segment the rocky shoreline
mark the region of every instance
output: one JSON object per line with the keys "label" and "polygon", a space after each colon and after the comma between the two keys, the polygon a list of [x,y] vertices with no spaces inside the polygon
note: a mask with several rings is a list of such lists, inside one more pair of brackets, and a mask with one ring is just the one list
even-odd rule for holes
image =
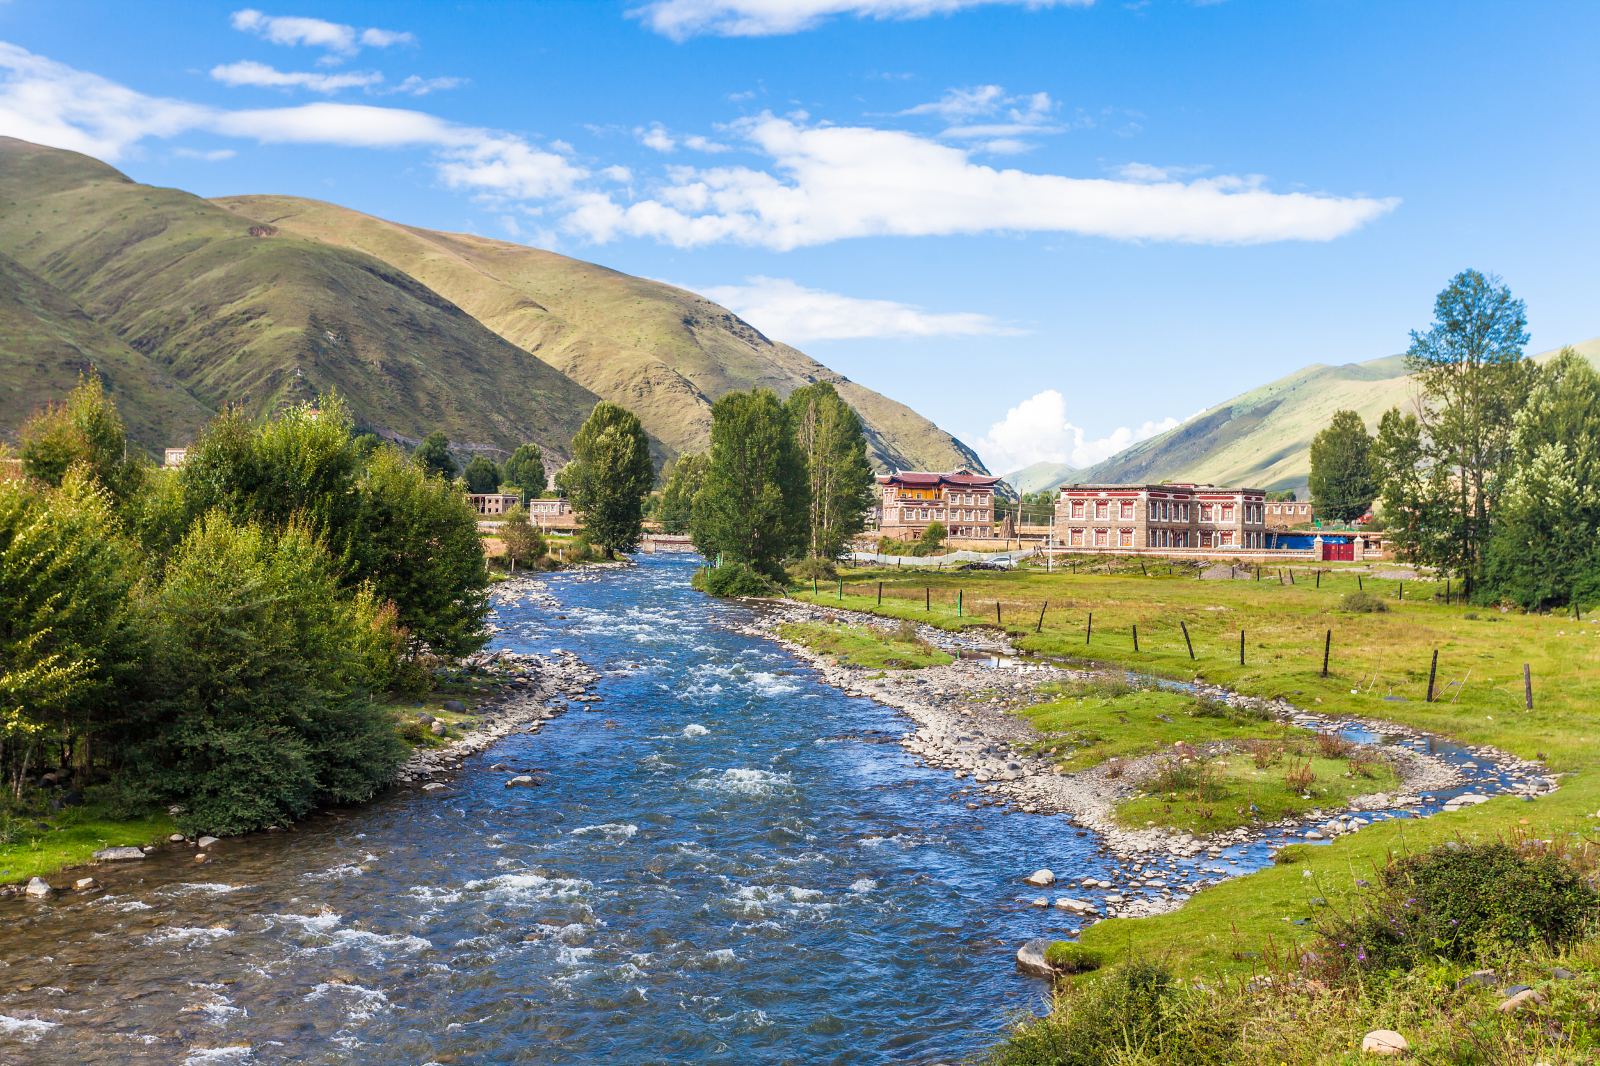
{"label": "rocky shoreline", "polygon": [[[1081,829],[1095,833],[1103,850],[1119,859],[1117,880],[1082,878],[1073,886],[1100,896],[1100,903],[1061,897],[1053,905],[1086,918],[1151,914],[1174,908],[1199,888],[1231,876],[1223,853],[1260,842],[1275,847],[1298,840],[1322,841],[1369,825],[1372,814],[1422,809],[1440,792],[1465,786],[1466,779],[1459,767],[1425,750],[1429,736],[1405,726],[1311,713],[1280,700],[1262,700],[1196,682],[1195,695],[1267,711],[1288,724],[1319,731],[1360,728],[1402,740],[1379,749],[1402,776],[1399,794],[1376,793],[1353,798],[1346,807],[1200,837],[1161,829],[1130,829],[1115,823],[1114,806],[1132,794],[1165,753],[1072,773],[1027,749],[1041,737],[1015,710],[1036,702],[1041,684],[1093,677],[1094,671],[1012,659],[1018,654],[999,632],[956,634],[921,625],[918,636],[957,657],[954,663],[915,670],[874,672],[839,663],[778,635],[782,624],[803,621],[839,621],[882,628],[888,623],[872,614],[784,600],[760,603],[746,631],[780,643],[813,666],[827,683],[849,694],[868,697],[903,712],[917,727],[900,738],[903,746],[927,765],[946,770],[966,785],[958,791],[971,811],[986,808],[1068,816]],[[1499,791],[1536,795],[1556,787],[1541,766],[1486,747],[1469,749],[1476,766],[1492,766],[1501,776]],[[1445,810],[1487,800],[1488,796],[1473,792],[1448,801]],[[1053,902],[1040,896],[1029,901],[1042,907]]]}

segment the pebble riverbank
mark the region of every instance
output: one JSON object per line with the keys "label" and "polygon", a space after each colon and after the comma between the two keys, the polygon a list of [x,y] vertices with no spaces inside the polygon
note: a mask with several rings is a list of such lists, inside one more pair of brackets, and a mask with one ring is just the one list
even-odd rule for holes
{"label": "pebble riverbank", "polygon": [[[914,670],[870,671],[844,664],[780,637],[777,630],[786,623],[823,620],[884,628],[884,620],[861,612],[786,601],[761,605],[746,631],[777,641],[814,666],[826,682],[848,694],[868,697],[903,712],[918,727],[901,738],[904,747],[928,765],[948,771],[960,782],[970,810],[988,807],[1067,816],[1119,860],[1115,879],[1085,878],[1072,883],[1078,890],[1092,890],[1099,900],[1033,898],[1086,918],[1151,914],[1173,909],[1199,888],[1242,872],[1228,859],[1245,847],[1332,839],[1383,818],[1482,803],[1495,791],[1537,795],[1557,786],[1541,765],[1488,748],[1469,748],[1470,760],[1455,763],[1432,753],[1429,735],[1404,726],[1308,712],[1281,700],[1260,700],[1196,681],[1194,694],[1240,706],[1264,709],[1283,721],[1312,731],[1381,734],[1386,742],[1373,748],[1401,774],[1400,790],[1355,797],[1341,810],[1314,810],[1307,815],[1203,836],[1160,829],[1130,829],[1115,822],[1114,806],[1135,793],[1167,753],[1120,761],[1114,774],[1104,765],[1071,774],[1028,749],[1042,737],[1016,710],[1038,702],[1041,685],[1090,677],[1094,672],[1022,659],[998,631],[955,633],[919,626],[918,637],[958,657],[951,664]],[[1226,750],[1226,744],[1202,746],[1202,755]],[[1438,793],[1459,792],[1440,804]]]}

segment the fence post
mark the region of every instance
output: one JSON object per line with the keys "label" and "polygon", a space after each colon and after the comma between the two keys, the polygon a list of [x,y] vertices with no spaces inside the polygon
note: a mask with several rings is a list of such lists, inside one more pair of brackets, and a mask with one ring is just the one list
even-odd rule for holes
{"label": "fence post", "polygon": [[957,613],[959,619],[963,614],[963,591],[959,589],[958,590]]}
{"label": "fence post", "polygon": [[925,586],[925,613],[931,612],[931,592],[930,588]]}
{"label": "fence post", "polygon": [[1092,632],[1093,616],[1091,611],[1088,616],[1086,631],[1086,646],[1089,645],[1092,639]]}
{"label": "fence post", "polygon": [[1403,601],[1403,580],[1397,580],[1397,599]]}
{"label": "fence post", "polygon": [[1533,692],[1531,682],[1531,669],[1529,664],[1524,663],[1524,672],[1525,708],[1530,711],[1533,709]]}
{"label": "fence post", "polygon": [[1363,580],[1362,575],[1358,573],[1357,575],[1358,579],[1358,591],[1364,591],[1364,584]]}
{"label": "fence post", "polygon": [[1451,589],[1451,579],[1447,576],[1446,597],[1446,605],[1450,607],[1452,598]]}
{"label": "fence post", "polygon": [[1438,657],[1438,651],[1436,648],[1433,652],[1425,703],[1433,703]]}
{"label": "fence post", "polygon": [[1240,643],[1239,647],[1240,663],[1241,667],[1245,666],[1245,630],[1242,628],[1240,632]]}
{"label": "fence post", "polygon": [[1189,656],[1192,661],[1195,657],[1191,639],[1186,626],[1186,622],[1180,620],[1180,624],[1188,651]]}
{"label": "fence post", "polygon": [[1293,586],[1295,585],[1295,581],[1294,574],[1292,569],[1287,571],[1290,585]]}
{"label": "fence post", "polygon": [[842,603],[843,583],[842,576],[838,581],[836,599]]}
{"label": "fence post", "polygon": [[883,583],[881,580],[877,582],[877,590],[876,601],[878,606],[881,606],[882,601]]}
{"label": "fence post", "polygon": [[1316,583],[1316,588],[1320,590],[1320,579],[1322,571],[1321,572],[1320,568],[1315,571]]}
{"label": "fence post", "polygon": [[997,599],[995,606],[996,618],[996,622],[997,626],[1003,626],[1001,618],[1001,602]]}
{"label": "fence post", "polygon": [[1042,630],[1042,625],[1048,606],[1048,600],[1045,600],[1042,606],[1037,624],[1036,625],[1036,633],[1041,632]]}
{"label": "fence post", "polygon": [[818,579],[814,575],[813,580],[813,595],[817,596],[819,591],[818,588]]}
{"label": "fence post", "polygon": [[1148,572],[1147,572],[1144,560],[1141,558],[1140,560],[1141,572],[1143,576],[1148,577]]}
{"label": "fence post", "polygon": [[1137,625],[1135,622],[1132,626],[1133,649],[1136,654],[1139,650]]}
{"label": "fence post", "polygon": [[1329,661],[1331,650],[1331,628],[1326,632],[1325,641],[1325,646],[1323,663],[1321,676],[1325,678],[1328,676],[1329,666]]}

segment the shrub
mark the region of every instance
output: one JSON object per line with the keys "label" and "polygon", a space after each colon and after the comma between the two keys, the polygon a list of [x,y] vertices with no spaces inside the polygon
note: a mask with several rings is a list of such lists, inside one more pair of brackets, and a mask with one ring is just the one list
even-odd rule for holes
{"label": "shrub", "polygon": [[1600,897],[1572,864],[1549,852],[1522,850],[1500,842],[1487,844],[1452,844],[1389,862],[1378,883],[1349,916],[1329,915],[1318,930],[1323,943],[1318,953],[1335,969],[1406,970],[1437,957],[1460,963],[1488,962],[1509,951],[1539,946],[1555,951],[1574,944],[1591,931],[1600,912]]}
{"label": "shrub", "polygon": [[1254,766],[1258,769],[1265,769],[1277,764],[1284,756],[1284,746],[1279,742],[1260,739],[1250,739],[1243,742],[1243,749],[1251,758]]}
{"label": "shrub", "polygon": [[781,591],[776,583],[747,564],[735,562],[719,567],[702,569],[696,572],[692,582],[695,588],[719,597],[768,596],[775,595]]}
{"label": "shrub", "polygon": [[1045,953],[1046,961],[1059,972],[1071,974],[1087,973],[1100,969],[1105,963],[1104,953],[1074,942],[1057,941],[1050,944]]}
{"label": "shrub", "polygon": [[1308,760],[1302,763],[1295,763],[1285,772],[1284,779],[1285,785],[1291,790],[1298,793],[1305,793],[1315,782],[1315,775],[1311,762]]}
{"label": "shrub", "polygon": [[1167,1066],[1190,1066],[1235,1061],[1234,1051],[1239,1032],[1236,1022],[1224,1013],[1220,999],[1200,989],[1177,982],[1164,966],[1135,960],[1083,982],[1060,987],[1050,1016],[1022,1023],[990,1060],[996,1066],[1049,1063],[1055,1066],[1104,1066],[1109,1063],[1161,1063]]}
{"label": "shrub", "polygon": [[1316,737],[1316,746],[1319,754],[1326,758],[1335,759],[1342,759],[1350,757],[1357,747],[1353,742],[1334,733],[1319,732]]}
{"label": "shrub", "polygon": [[1341,609],[1348,612],[1357,613],[1381,613],[1388,611],[1388,606],[1385,600],[1375,594],[1361,591],[1344,594],[1341,600]]}
{"label": "shrub", "polygon": [[788,572],[792,581],[797,584],[808,583],[812,581],[834,581],[838,575],[836,566],[833,560],[815,557],[806,557],[793,564]]}
{"label": "shrub", "polygon": [[1213,766],[1208,762],[1172,758],[1165,761],[1157,772],[1145,782],[1145,788],[1153,793],[1185,793],[1198,800],[1213,800],[1221,798],[1225,790]]}

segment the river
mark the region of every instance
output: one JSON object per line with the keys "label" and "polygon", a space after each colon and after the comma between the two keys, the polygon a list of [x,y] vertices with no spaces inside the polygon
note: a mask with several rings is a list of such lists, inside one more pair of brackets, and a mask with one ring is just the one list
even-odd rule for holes
{"label": "river", "polygon": [[[97,873],[104,892],[0,905],[0,1061],[24,1063],[330,1063],[939,1062],[989,1046],[1013,1016],[1042,1008],[1045,986],[1014,971],[1018,943],[1076,927],[1071,915],[1033,907],[1018,877],[1041,865],[1080,876],[1111,877],[1110,859],[1064,819],[968,807],[949,774],[919,766],[895,741],[907,725],[895,711],[824,686],[784,649],[735,630],[747,608],[716,602],[689,589],[690,558],[646,556],[630,570],[550,575],[539,584],[557,602],[505,602],[496,613],[496,645],[527,653],[570,649],[600,672],[597,704],[576,704],[536,735],[514,735],[471,761],[443,792],[399,791],[363,809],[320,816],[290,832],[223,841],[203,868],[181,849]],[[543,788],[507,789],[493,764],[548,770]]]}

